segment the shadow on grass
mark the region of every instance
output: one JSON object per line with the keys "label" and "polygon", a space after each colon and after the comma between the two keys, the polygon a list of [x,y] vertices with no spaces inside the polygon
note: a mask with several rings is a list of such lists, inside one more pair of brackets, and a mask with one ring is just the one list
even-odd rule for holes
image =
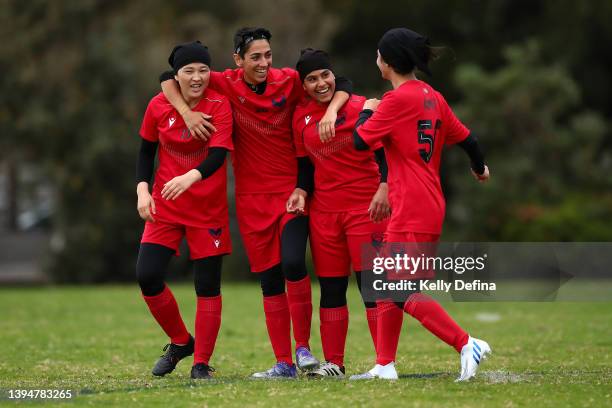
{"label": "shadow on grass", "polygon": [[[158,390],[187,389],[212,387],[220,385],[247,384],[277,383],[298,384],[328,382],[324,379],[310,379],[302,377],[296,380],[260,380],[238,375],[234,375],[206,380],[194,380],[187,378],[149,378],[135,381],[131,384],[109,388],[83,388],[76,394],[81,396]],[[512,372],[503,370],[483,371],[479,373],[478,379],[487,383],[506,383],[531,382],[537,379],[544,379],[552,376],[556,378],[581,377],[584,382],[593,376],[608,379],[612,378],[612,370],[607,369],[597,370],[561,370]],[[398,376],[400,380],[441,379],[454,378],[455,374],[447,372],[434,372],[432,373],[414,373],[402,374]],[[352,382],[347,379],[340,380],[340,382]]]}
{"label": "shadow on grass", "polygon": [[[260,380],[242,376],[237,375],[207,380],[175,379],[166,379],[160,378],[144,379],[139,383],[130,385],[108,388],[102,388],[98,389],[90,388],[83,388],[77,394],[83,396],[90,395],[107,394],[131,392],[171,389],[186,389],[202,387],[212,387],[220,385],[227,385],[240,383],[244,384],[248,383],[259,384],[267,382],[282,383],[294,383],[298,382],[311,383],[316,383],[318,379],[300,378],[295,381],[291,380]],[[450,377],[451,373],[441,372],[433,373],[416,373],[399,375],[399,379],[427,379],[445,377]],[[343,381],[348,382],[348,378]],[[325,382],[325,379],[320,380]]]}
{"label": "shadow on grass", "polygon": [[145,380],[143,379],[141,384],[127,385],[123,387],[94,389],[90,388],[84,388],[79,391],[77,395],[88,395],[107,394],[129,392],[154,390],[175,389],[180,389],[202,387],[221,385],[234,384],[239,382],[244,383],[249,377],[235,376],[223,376],[225,377],[207,380],[177,379],[172,379],[154,378]]}

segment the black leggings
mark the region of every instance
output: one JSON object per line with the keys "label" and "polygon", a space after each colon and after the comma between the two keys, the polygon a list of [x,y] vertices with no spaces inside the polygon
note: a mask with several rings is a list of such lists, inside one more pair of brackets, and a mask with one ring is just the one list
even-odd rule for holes
{"label": "black leggings", "polygon": [[[355,273],[357,284],[366,308],[372,308],[376,307],[376,301],[371,301],[367,302],[363,299],[362,284],[361,279],[362,275],[362,271],[356,271]],[[406,300],[413,294],[421,292],[417,289],[413,291],[405,291],[406,295]],[[392,302],[400,309],[404,309],[404,305],[405,301],[403,302],[397,301]],[[367,271],[367,273],[371,274],[371,271]]]}
{"label": "black leggings", "polygon": [[274,296],[284,293],[285,289],[285,279],[294,282],[304,279],[307,275],[305,260],[306,247],[308,236],[308,217],[304,216],[294,218],[287,222],[281,234],[281,263],[259,273],[260,282],[262,291],[264,297]]}
{"label": "black leggings", "polygon": [[[375,308],[376,306],[376,302],[374,301],[367,301],[363,298],[362,285],[362,281],[361,283],[362,277],[362,271],[355,271],[355,276],[359,290],[360,294],[362,295],[362,299],[366,308]],[[366,271],[366,273],[370,273],[372,272]]]}
{"label": "black leggings", "polygon": [[[347,292],[349,277],[318,277],[321,289],[320,308],[334,308],[344,306],[347,304],[346,293]],[[355,271],[355,275],[360,293],[362,293],[361,288],[361,271]],[[376,302],[366,302],[363,298],[363,293],[362,295],[362,299],[366,308],[376,308]]]}
{"label": "black leggings", "polygon": [[[137,279],[144,296],[154,296],[160,294],[164,289],[167,270],[170,261],[175,252],[173,249],[158,244],[144,243],[140,246],[136,268]],[[220,295],[221,276],[222,262],[223,256],[219,255],[193,260],[194,280],[195,291],[198,297],[212,297]]]}

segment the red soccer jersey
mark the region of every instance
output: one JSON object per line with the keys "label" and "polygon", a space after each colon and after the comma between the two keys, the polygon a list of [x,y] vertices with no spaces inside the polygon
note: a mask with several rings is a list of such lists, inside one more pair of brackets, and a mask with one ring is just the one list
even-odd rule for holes
{"label": "red soccer jersey", "polygon": [[440,234],[445,212],[445,202],[440,183],[439,168],[443,146],[461,142],[469,135],[469,131],[456,117],[441,94],[422,81],[412,80],[406,82],[396,89],[385,94],[378,108],[371,118],[358,129],[358,133],[368,145],[372,146],[376,143],[382,141],[385,149],[389,172],[388,177],[390,201],[392,214],[388,228],[389,232],[410,232],[434,234]]}
{"label": "red soccer jersey", "polygon": [[213,123],[217,130],[208,142],[203,142],[192,137],[182,118],[161,92],[152,98],[146,110],[139,135],[146,140],[159,143],[158,153],[159,165],[156,171],[152,195],[155,202],[157,214],[153,217],[157,220],[170,223],[176,223],[199,228],[217,226],[228,222],[226,163],[207,179],[195,183],[174,201],[162,199],[161,190],[166,182],[198,166],[207,156],[209,147],[222,147],[233,151],[232,134],[232,115],[230,105],[227,98],[212,90],[206,89],[201,100],[193,110],[207,113],[213,116]]}
{"label": "red soccer jersey", "polygon": [[[308,156],[314,165],[315,171],[315,187],[311,209],[329,212],[337,212],[361,210],[367,211],[372,198],[378,188],[380,176],[373,152],[369,151],[356,151],[353,146],[353,131],[360,112],[365,101],[365,97],[353,95],[338,113],[335,128],[335,136],[330,143],[321,143],[317,128],[317,124],[326,112],[327,105],[322,105],[310,98],[306,98],[297,106],[293,118],[293,131],[297,157],[303,157]],[[377,143],[374,150],[382,145]]]}
{"label": "red soccer jersey", "polygon": [[243,79],[244,73],[243,69],[229,69],[222,72],[211,72],[210,87],[226,95],[232,105],[234,120],[234,138],[235,148],[233,160],[237,194],[280,193],[290,193],[295,186],[297,174],[297,167],[291,129],[292,114],[296,104],[303,97],[303,88],[297,71],[287,68],[280,69],[270,68],[264,93],[259,95],[252,91]]}

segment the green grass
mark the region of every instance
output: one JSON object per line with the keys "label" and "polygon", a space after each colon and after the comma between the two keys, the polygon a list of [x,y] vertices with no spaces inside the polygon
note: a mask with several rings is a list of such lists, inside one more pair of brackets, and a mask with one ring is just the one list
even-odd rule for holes
{"label": "green grass", "polygon": [[[183,361],[168,378],[153,378],[149,373],[166,340],[142,301],[136,286],[111,286],[0,290],[0,337],[2,344],[0,363],[0,390],[23,388],[70,388],[78,394],[69,404],[76,406],[292,406],[385,406],[446,407],[587,406],[600,407],[612,405],[612,303],[449,303],[445,305],[456,320],[472,333],[489,341],[494,351],[492,358],[483,366],[476,381],[466,384],[453,383],[459,368],[459,358],[453,350],[439,341],[408,316],[404,322],[397,363],[401,379],[396,382],[362,382],[306,380],[271,382],[248,380],[250,373],[270,367],[274,361],[265,330],[259,288],[254,285],[226,284],[224,288],[223,322],[212,364],[217,370],[216,381],[193,383],[189,378],[190,361]],[[362,306],[355,288],[350,288],[351,319],[346,354],[347,371],[351,374],[370,369],[373,359],[373,351]],[[172,285],[187,324],[192,328],[195,309],[195,296],[190,285]],[[318,331],[318,314],[315,310],[313,318],[312,345],[317,356],[322,356]],[[13,407],[19,403],[3,400],[0,404]]]}

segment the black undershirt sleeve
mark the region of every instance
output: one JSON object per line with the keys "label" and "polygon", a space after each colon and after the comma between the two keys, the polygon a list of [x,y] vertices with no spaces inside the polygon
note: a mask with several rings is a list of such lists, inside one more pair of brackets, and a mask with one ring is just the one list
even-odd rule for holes
{"label": "black undershirt sleeve", "polygon": [[466,139],[456,145],[460,146],[467,154],[470,158],[471,162],[471,167],[475,173],[480,175],[483,174],[485,169],[484,156],[480,148],[477,138],[472,131]]}
{"label": "black undershirt sleeve", "polygon": [[310,195],[314,190],[314,166],[311,161],[309,157],[300,157],[297,159],[298,163],[298,174],[296,188],[300,188],[306,191]]}
{"label": "black undershirt sleeve", "polygon": [[356,150],[368,150],[369,146],[365,142],[358,133],[358,128],[369,119],[373,115],[373,111],[369,109],[365,109],[360,112],[358,120],[357,120],[353,134],[353,139]]}
{"label": "black undershirt sleeve", "polygon": [[386,183],[387,181],[388,170],[384,148],[381,147],[374,152],[376,161],[378,165],[380,174],[381,174],[380,181],[380,183]]}
{"label": "black undershirt sleeve", "polygon": [[158,142],[151,142],[141,138],[141,144],[138,156],[136,174],[136,183],[145,182],[150,183],[153,175],[154,165],[154,161],[156,153],[158,146]]}
{"label": "black undershirt sleeve", "polygon": [[211,147],[205,160],[199,165],[196,168],[201,174],[203,180],[209,177],[215,173],[222,166],[224,162],[226,157],[227,149],[222,147]]}
{"label": "black undershirt sleeve", "polygon": [[175,79],[175,75],[173,70],[167,70],[160,74],[159,78],[159,82],[161,83],[166,81],[169,80],[173,80]]}
{"label": "black undershirt sleeve", "polygon": [[344,91],[350,95],[353,93],[353,86],[352,81],[351,81],[347,78],[339,76],[340,77],[336,77],[335,82],[335,90],[336,92],[340,91]]}

